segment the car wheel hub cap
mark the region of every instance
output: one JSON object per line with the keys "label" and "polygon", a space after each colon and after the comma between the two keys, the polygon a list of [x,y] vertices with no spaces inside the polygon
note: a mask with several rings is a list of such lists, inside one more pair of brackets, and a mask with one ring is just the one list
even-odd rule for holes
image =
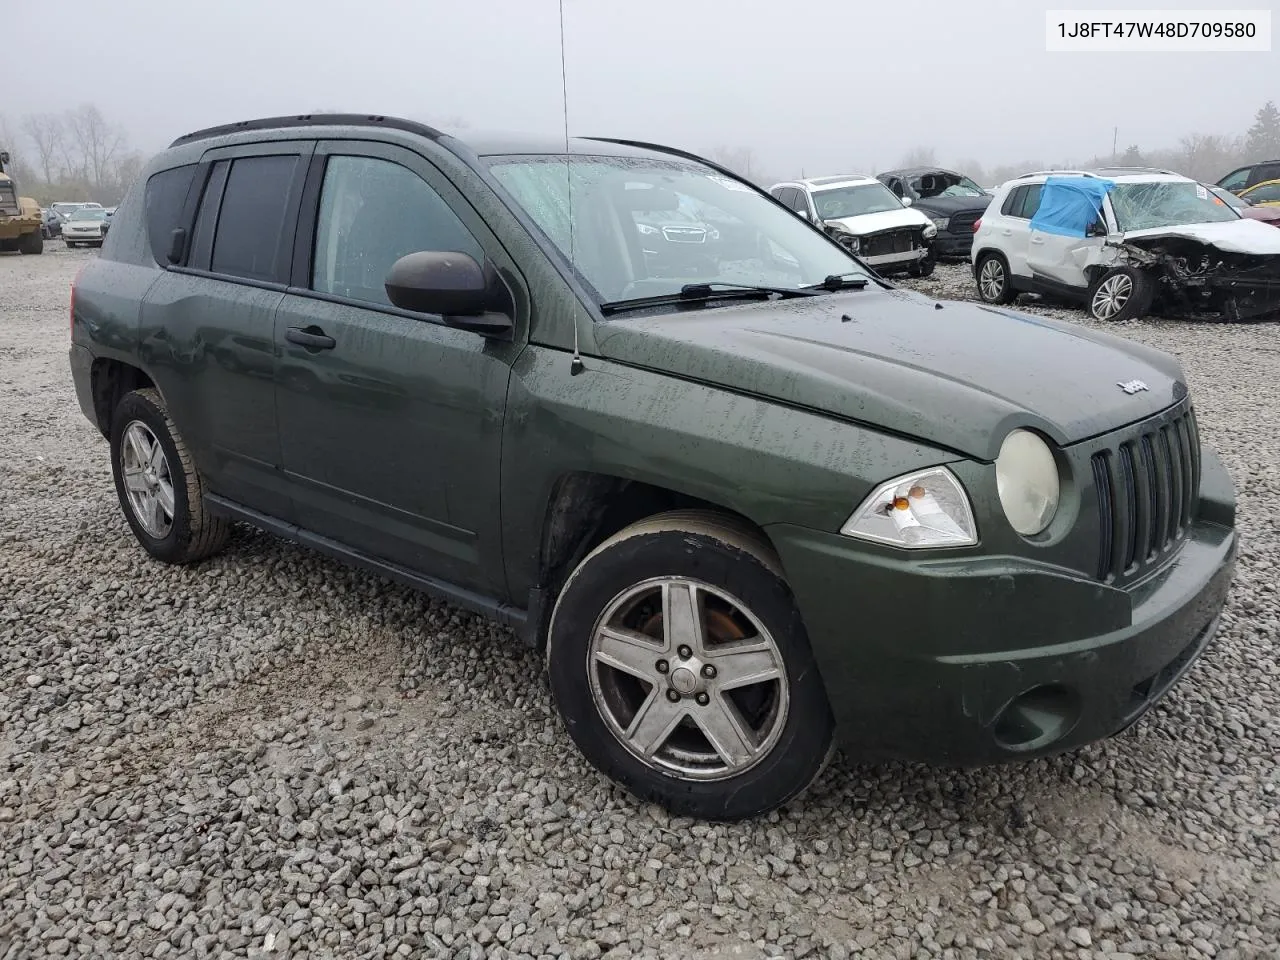
{"label": "car wheel hub cap", "polygon": [[147,534],[157,539],[164,539],[171,532],[174,519],[174,493],[170,468],[162,447],[153,432],[142,421],[132,421],[123,431],[120,452],[120,465],[128,503],[135,519]]}
{"label": "car wheel hub cap", "polygon": [[1122,310],[1130,298],[1132,290],[1132,282],[1127,276],[1119,275],[1103,281],[1095,297],[1095,312],[1105,319],[1116,315]]}
{"label": "car wheel hub cap", "polygon": [[629,752],[653,769],[684,780],[716,780],[736,776],[764,759],[777,743],[787,720],[789,703],[784,660],[771,634],[741,601],[708,583],[673,577],[648,580],[623,590],[608,604],[593,629],[586,665],[594,704],[611,732]]}

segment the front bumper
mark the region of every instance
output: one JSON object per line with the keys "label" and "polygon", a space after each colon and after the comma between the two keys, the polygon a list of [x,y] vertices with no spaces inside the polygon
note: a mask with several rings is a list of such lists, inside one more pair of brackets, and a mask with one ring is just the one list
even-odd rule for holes
{"label": "front bumper", "polygon": [[928,257],[930,253],[930,247],[921,247],[910,251],[890,253],[860,258],[866,263],[876,268],[880,272],[891,271],[897,269],[906,269],[916,265]]}
{"label": "front bumper", "polygon": [[1143,581],[1120,590],[1075,573],[1019,557],[984,557],[919,560],[894,552],[871,552],[851,539],[786,524],[768,528],[798,602],[834,713],[842,746],[859,759],[893,758],[959,765],[971,765],[1061,752],[1118,733],[1137,719],[1170,688],[1211,642],[1233,573],[1237,542],[1233,528],[1207,520],[1233,517],[1234,490],[1218,459],[1205,449],[1199,510],[1175,556]]}
{"label": "front bumper", "polygon": [[936,256],[957,257],[969,257],[971,253],[973,244],[973,235],[970,230],[962,234],[940,231],[934,240],[934,252]]}

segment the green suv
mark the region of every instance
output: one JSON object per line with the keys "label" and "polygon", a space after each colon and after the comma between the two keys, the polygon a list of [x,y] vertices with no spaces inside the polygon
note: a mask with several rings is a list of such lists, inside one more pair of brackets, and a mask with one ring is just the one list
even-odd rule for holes
{"label": "green suv", "polygon": [[[461,141],[420,124],[372,115],[262,119],[186,135],[153,160],[117,211],[102,252],[74,284],[70,365],[82,409],[107,439],[121,509],[144,550],[166,563],[196,562],[223,547],[232,521],[243,521],[499,620],[545,654],[552,694],[570,735],[592,764],[637,794],[685,815],[732,820],[771,810],[804,790],[839,743],[849,756],[970,764],[1056,753],[1119,732],[1161,697],[1210,643],[1233,571],[1235,494],[1221,462],[1201,444],[1180,365],[1166,354],[1077,327],[985,306],[938,301],[889,285],[836,242],[727,170],[676,149],[624,141]],[[646,256],[646,233],[686,210],[701,229],[666,234],[661,257]]]}

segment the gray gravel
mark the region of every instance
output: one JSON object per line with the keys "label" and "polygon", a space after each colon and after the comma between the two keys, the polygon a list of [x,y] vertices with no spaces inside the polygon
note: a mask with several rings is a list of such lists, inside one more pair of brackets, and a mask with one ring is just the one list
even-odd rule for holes
{"label": "gray gravel", "polygon": [[[766,957],[1258,958],[1280,956],[1280,670],[1276,662],[1280,508],[1280,329],[1136,321],[1113,330],[1174,352],[1187,366],[1205,435],[1221,452],[1240,489],[1244,549],[1220,640],[1174,693],[1125,736],[1064,757],[994,770],[958,771],[837,761],[801,801],[761,821],[729,827],[675,819],[634,801],[584,765],[552,714],[540,662],[500,627],[244,528],[224,554],[192,570],[153,563],[134,543],[115,503],[104,443],[76,408],[65,358],[69,281],[93,252],[67,252],[55,241],[44,256],[0,258],[0,957]],[[964,267],[943,267],[923,288],[965,297],[972,289]]]}

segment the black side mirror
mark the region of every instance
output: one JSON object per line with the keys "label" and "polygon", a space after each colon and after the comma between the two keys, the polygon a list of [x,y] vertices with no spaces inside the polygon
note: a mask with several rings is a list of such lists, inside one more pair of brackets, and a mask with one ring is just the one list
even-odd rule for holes
{"label": "black side mirror", "polygon": [[1102,221],[1098,220],[1089,225],[1087,232],[1088,236],[1093,237],[1105,237],[1109,234]]}
{"label": "black side mirror", "polygon": [[512,321],[506,314],[488,309],[495,303],[494,286],[501,282],[467,254],[453,251],[421,251],[406,255],[393,264],[384,283],[387,295],[392,304],[402,309],[418,313],[441,315],[449,326],[495,337],[511,337]]}
{"label": "black side mirror", "polygon": [[167,259],[170,264],[178,264],[182,261],[185,251],[187,233],[185,228],[176,228],[171,231],[170,245],[167,254]]}

